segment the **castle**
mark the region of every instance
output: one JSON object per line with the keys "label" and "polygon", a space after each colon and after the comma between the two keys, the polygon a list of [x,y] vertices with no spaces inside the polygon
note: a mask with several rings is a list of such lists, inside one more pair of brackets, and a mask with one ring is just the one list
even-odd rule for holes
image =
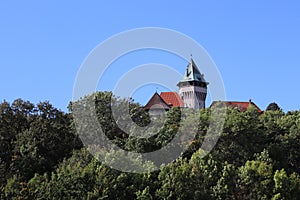
{"label": "castle", "polygon": [[[179,92],[161,92],[159,95],[156,91],[144,107],[145,110],[150,112],[150,114],[154,115],[159,114],[162,112],[167,111],[173,107],[183,107],[190,108],[196,110],[202,109],[206,107],[205,103],[207,95],[207,87],[209,83],[204,79],[204,75],[200,73],[200,71],[192,58],[191,58],[188,64],[184,75],[182,79],[178,82],[177,86],[179,87]],[[223,101],[227,106],[236,108],[242,112],[246,111],[250,105],[254,106],[261,114],[261,109],[250,100],[247,102],[227,101]],[[213,102],[212,105],[216,104],[218,102]]]}

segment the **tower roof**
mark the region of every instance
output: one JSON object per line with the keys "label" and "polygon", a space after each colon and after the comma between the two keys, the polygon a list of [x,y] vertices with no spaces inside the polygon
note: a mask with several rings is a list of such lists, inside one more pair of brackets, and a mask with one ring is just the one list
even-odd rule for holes
{"label": "tower roof", "polygon": [[196,81],[208,84],[204,78],[204,75],[200,73],[200,71],[195,63],[192,58],[191,58],[186,70],[183,78],[180,82],[195,81]]}

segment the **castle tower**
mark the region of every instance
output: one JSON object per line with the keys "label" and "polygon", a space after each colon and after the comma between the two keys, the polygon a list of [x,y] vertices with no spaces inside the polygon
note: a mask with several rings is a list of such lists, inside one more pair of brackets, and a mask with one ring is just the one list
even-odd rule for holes
{"label": "castle tower", "polygon": [[185,74],[183,78],[177,85],[179,88],[179,95],[183,101],[184,103],[184,107],[192,108],[196,110],[203,108],[205,108],[205,102],[207,94],[207,86],[209,83],[205,81],[203,73],[202,75],[194,62],[192,58],[191,58],[186,70]]}

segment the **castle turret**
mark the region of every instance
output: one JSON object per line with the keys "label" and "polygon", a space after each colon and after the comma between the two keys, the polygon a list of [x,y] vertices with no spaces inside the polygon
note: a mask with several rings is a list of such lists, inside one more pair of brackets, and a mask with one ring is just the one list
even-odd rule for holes
{"label": "castle turret", "polygon": [[207,94],[207,86],[209,83],[205,81],[204,76],[204,75],[200,73],[200,71],[196,65],[192,58],[191,58],[186,70],[183,78],[177,85],[179,88],[179,94],[184,103],[184,107],[192,108],[196,110],[203,108],[205,108],[205,102]]}

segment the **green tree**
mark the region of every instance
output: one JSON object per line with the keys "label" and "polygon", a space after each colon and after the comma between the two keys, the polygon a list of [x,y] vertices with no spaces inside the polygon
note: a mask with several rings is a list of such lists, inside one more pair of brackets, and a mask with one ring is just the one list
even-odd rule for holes
{"label": "green tree", "polygon": [[158,178],[161,182],[161,187],[162,188],[158,189],[157,194],[156,194],[159,199],[193,199],[194,195],[194,191],[195,187],[194,182],[196,177],[193,175],[191,166],[187,161],[186,159],[182,160],[183,159],[178,159],[176,162],[169,165],[163,168],[159,174]]}
{"label": "green tree", "polygon": [[259,161],[254,161],[256,160],[252,161],[247,161],[244,166],[241,166],[238,170],[238,180],[237,182],[238,186],[237,199],[244,199],[242,200],[251,199],[270,199],[272,196],[272,190],[270,190],[274,187],[273,185],[272,176],[273,174],[272,169],[272,165],[265,162]]}
{"label": "green tree", "polygon": [[277,170],[274,175],[274,183],[275,181],[274,194],[275,194],[272,199],[284,199],[295,200],[299,198],[300,194],[300,179],[298,174],[294,173],[289,176],[287,174],[284,169],[280,170]]}
{"label": "green tree", "polygon": [[81,148],[81,144],[77,136],[72,132],[71,125],[71,121],[70,116],[56,109],[50,104],[47,102],[43,102],[37,105],[37,114],[34,121],[32,121],[27,129],[18,134],[14,143],[13,153],[15,157],[10,167],[13,174],[20,174],[23,180],[27,180],[32,177],[36,173],[42,173],[47,171],[51,171],[56,164],[63,160],[66,156],[70,156],[73,149]]}
{"label": "green tree", "polygon": [[273,111],[282,110],[278,105],[278,104],[274,102],[272,103],[271,103],[267,106],[266,111],[268,111],[272,110]]}
{"label": "green tree", "polygon": [[289,173],[295,172],[300,173],[300,155],[299,151],[300,141],[300,111],[295,111],[293,112],[289,112],[281,117],[278,123],[279,128],[280,132],[275,136],[273,141],[269,143],[269,152],[271,157],[275,162],[275,168],[280,169],[284,168]]}
{"label": "green tree", "polygon": [[229,200],[236,199],[237,187],[237,174],[238,174],[237,170],[235,166],[226,162],[225,162],[219,179],[217,182],[217,183],[213,188],[213,195],[214,199],[223,200]]}
{"label": "green tree", "polygon": [[152,200],[153,198],[151,194],[150,195],[150,190],[148,185],[146,188],[141,191],[139,190],[137,193],[136,191],[137,198],[135,199],[140,200]]}

